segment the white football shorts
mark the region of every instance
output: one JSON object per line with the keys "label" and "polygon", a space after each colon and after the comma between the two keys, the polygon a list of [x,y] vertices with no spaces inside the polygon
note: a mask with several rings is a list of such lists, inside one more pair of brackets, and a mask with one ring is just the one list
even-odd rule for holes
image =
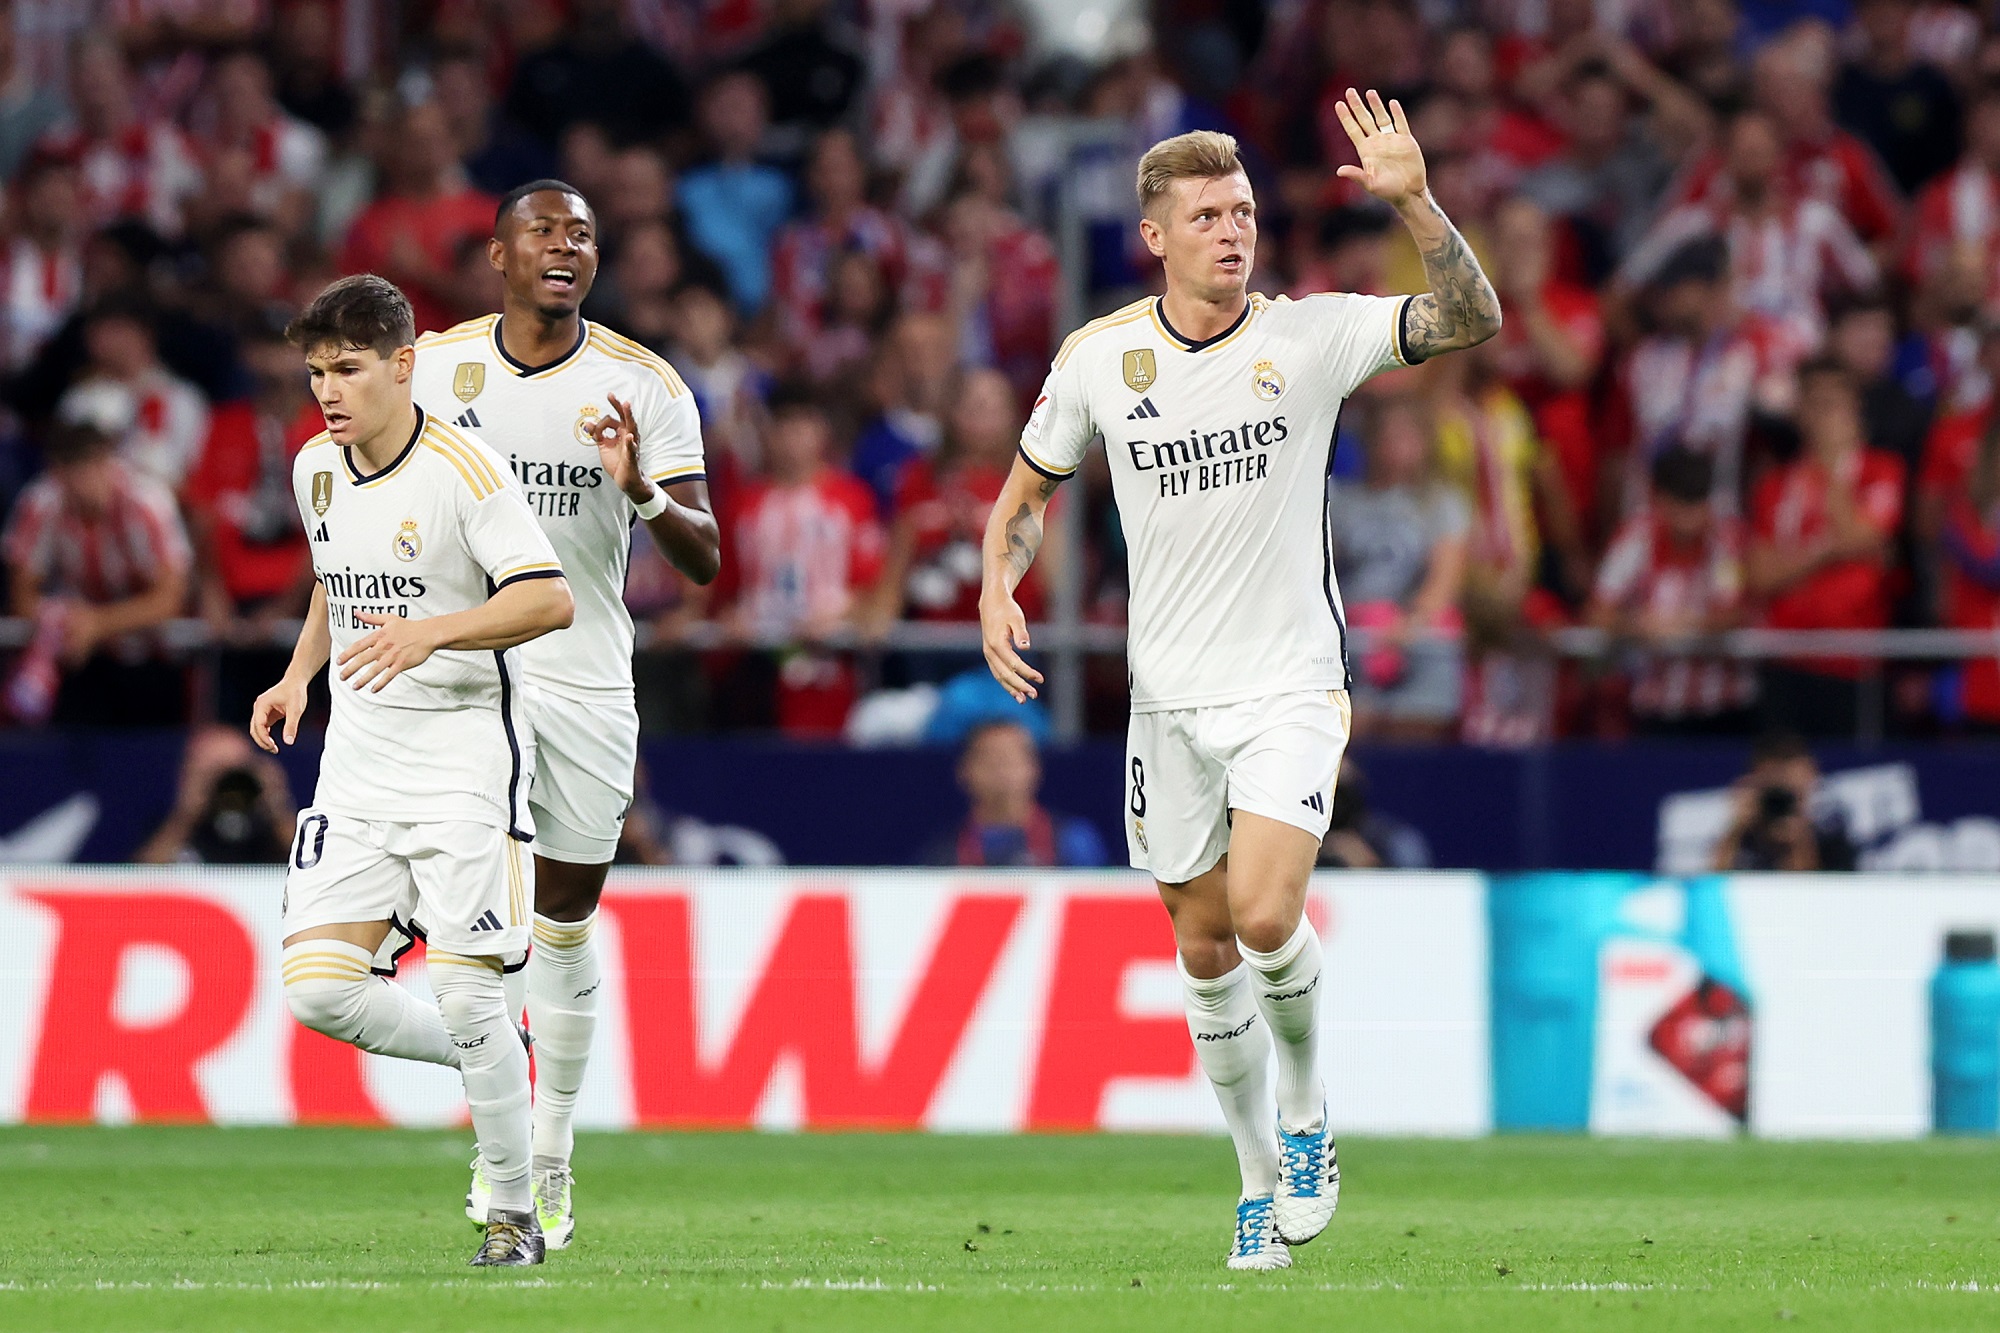
{"label": "white football shorts", "polygon": [[403,823],[367,820],[309,808],[299,813],[287,874],[283,911],[284,935],[326,925],[387,920],[394,926],[375,962],[377,971],[394,972],[394,960],[419,935],[432,947],[467,956],[496,956],[511,964],[524,956],[531,939],[535,868],[527,845],[500,828],[470,821]]}
{"label": "white football shorts", "polygon": [[536,830],[535,854],[566,863],[598,865],[612,862],[633,797],[639,726],[636,709],[630,699],[615,703],[583,702],[536,687],[527,698],[536,738],[537,768],[528,799]]}
{"label": "white football shorts", "polygon": [[1134,714],[1130,717],[1126,774],[1126,824],[1130,864],[1165,884],[1181,884],[1213,868],[1228,849],[1230,811],[1240,810],[1288,823],[1323,838],[1328,828],[1334,784],[1351,729],[1351,707],[1346,691],[1311,690],[1223,705]]}

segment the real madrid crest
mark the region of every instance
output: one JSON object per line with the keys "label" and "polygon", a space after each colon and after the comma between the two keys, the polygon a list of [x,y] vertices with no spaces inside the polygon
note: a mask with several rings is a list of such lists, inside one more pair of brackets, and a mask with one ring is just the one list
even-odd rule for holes
{"label": "real madrid crest", "polygon": [[321,471],[314,474],[311,489],[311,503],[316,516],[324,517],[330,508],[333,496],[333,475],[331,471]]}
{"label": "real madrid crest", "polygon": [[1123,366],[1124,382],[1135,392],[1143,393],[1150,389],[1157,380],[1156,360],[1154,351],[1149,348],[1127,350],[1123,355]]}
{"label": "real madrid crest", "polygon": [[586,405],[580,409],[574,428],[575,437],[582,445],[594,447],[598,444],[596,428],[603,414],[596,405]]}
{"label": "real madrid crest", "polygon": [[416,560],[422,552],[422,542],[415,519],[404,519],[393,541],[394,554],[401,560],[407,562]]}
{"label": "real madrid crest", "polygon": [[469,403],[483,391],[486,367],[482,362],[468,362],[458,364],[453,377],[453,392],[463,402]]}
{"label": "real madrid crest", "polygon": [[1274,363],[1268,360],[1257,361],[1253,368],[1253,390],[1259,398],[1265,401],[1274,401],[1280,397],[1286,386],[1285,377],[1275,368]]}

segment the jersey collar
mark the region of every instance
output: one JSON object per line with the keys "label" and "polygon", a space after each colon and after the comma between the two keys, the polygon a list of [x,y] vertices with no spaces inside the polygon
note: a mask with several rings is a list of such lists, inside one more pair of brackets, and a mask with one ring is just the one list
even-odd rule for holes
{"label": "jersey collar", "polygon": [[1198,353],[1224,342],[1240,331],[1250,316],[1255,305],[1254,299],[1246,295],[1245,305],[1238,318],[1223,330],[1209,338],[1197,341],[1187,338],[1172,326],[1167,317],[1163,297],[1155,298],[1153,305],[1153,313],[1162,330],[1182,350],[1191,353]]}
{"label": "jersey collar", "polygon": [[504,316],[495,318],[490,331],[491,342],[498,357],[517,377],[526,378],[549,373],[561,368],[578,356],[587,342],[589,331],[589,321],[580,319],[577,339],[569,350],[551,362],[538,366],[530,366],[514,358],[505,349],[501,333]]}
{"label": "jersey collar", "polygon": [[356,468],[352,446],[341,445],[343,458],[351,481],[354,485],[363,486],[382,480],[400,468],[409,457],[426,429],[427,419],[423,410],[420,406],[416,408],[416,425],[410,438],[403,448],[389,464],[375,473],[364,475]]}

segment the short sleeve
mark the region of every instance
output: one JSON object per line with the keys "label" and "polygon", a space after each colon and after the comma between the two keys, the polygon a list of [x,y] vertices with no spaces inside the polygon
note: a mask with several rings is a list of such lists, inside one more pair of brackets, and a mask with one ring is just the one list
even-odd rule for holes
{"label": "short sleeve", "polygon": [[1331,385],[1340,398],[1346,398],[1370,378],[1383,371],[1413,364],[1405,342],[1405,309],[1412,298],[1330,293],[1306,297],[1300,302],[1318,340]]}
{"label": "short sleeve", "polygon": [[1082,462],[1095,431],[1085,399],[1080,357],[1073,355],[1065,362],[1059,362],[1051,371],[1035,403],[1020,440],[1020,453],[1034,470],[1053,480],[1061,480],[1073,475]]}
{"label": "short sleeve", "polygon": [[561,566],[551,543],[531,511],[522,490],[509,473],[502,486],[478,498],[469,490],[462,492],[462,531],[468,552],[485,573],[495,589],[528,579],[562,577]]}
{"label": "short sleeve", "polygon": [[634,406],[640,433],[640,466],[648,478],[664,486],[707,478],[699,408],[693,393],[684,387],[674,394],[663,385],[648,390]]}

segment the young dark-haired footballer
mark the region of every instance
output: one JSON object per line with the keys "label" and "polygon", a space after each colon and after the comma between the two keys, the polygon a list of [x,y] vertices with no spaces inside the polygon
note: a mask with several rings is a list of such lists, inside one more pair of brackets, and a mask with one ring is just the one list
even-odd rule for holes
{"label": "young dark-haired footballer", "polygon": [[[425,413],[411,401],[414,329],[408,300],[387,280],[364,274],[329,285],[286,330],[305,356],[328,430],[303,446],[293,465],[294,494],[310,543],[317,586],[285,677],[255,701],[249,730],[259,746],[275,754],[274,723],[295,741],[311,678],[332,659],[332,713],[312,804],[299,815],[286,884],[282,975],[288,1007],[302,1024],[367,1051],[458,1067],[492,1190],[475,1266],[540,1264],[545,1250],[530,1195],[530,1090],[527,1052],[506,1003],[503,970],[521,965],[530,943],[534,869],[523,846],[534,834],[525,794],[534,771],[533,734],[523,709],[517,646],[570,624],[574,604],[557,558],[501,458],[474,437]],[[379,976],[418,934],[426,937],[435,1007]]]}
{"label": "young dark-haired footballer", "polygon": [[[719,570],[719,532],[709,508],[699,416],[693,395],[670,366],[647,349],[579,316],[599,268],[594,213],[579,192],[560,181],[538,180],[513,189],[500,202],[487,258],[505,281],[503,311],[418,340],[415,393],[427,411],[483,436],[505,457],[570,578],[577,599],[574,628],[522,650],[539,749],[531,798],[537,831],[534,948],[526,973],[526,1006],[535,1040],[534,1192],[549,1247],[563,1248],[572,1236],[572,1118],[593,1035],[601,975],[592,938],[596,907],[633,794],[638,735],[632,672],[633,626],[622,599],[632,523],[639,521],[675,568],[698,583],[710,582]],[[487,1165],[476,1160],[466,1208],[475,1222],[487,1215]]]}
{"label": "young dark-haired footballer", "polygon": [[[1129,547],[1131,716],[1125,791],[1130,864],[1153,874],[1173,922],[1193,1043],[1231,1129],[1243,1177],[1230,1268],[1280,1269],[1332,1220],[1339,1178],[1316,1051],[1322,948],[1303,908],[1350,725],[1346,631],[1333,570],[1324,488],[1342,401],[1374,373],[1484,341],[1500,329],[1499,302],[1468,247],[1428,193],[1424,160],[1397,104],[1350,90],[1337,108],[1361,161],[1339,171],[1397,209],[1418,245],[1432,290],[1404,299],[1338,294],[1271,300],[1249,290],[1257,236],[1256,202],[1230,136],[1200,130],[1157,143],[1139,163],[1140,234],[1165,269],[1166,292],[1084,326],[1060,348],[986,532],[981,614],[986,656],[994,675],[1018,700],[1033,696],[1042,677],[1021,658],[1030,637],[1012,592],[1036,555],[1048,500],[1101,433]],[[1274,1098],[1265,1066],[1275,1046],[1278,1076]]]}

